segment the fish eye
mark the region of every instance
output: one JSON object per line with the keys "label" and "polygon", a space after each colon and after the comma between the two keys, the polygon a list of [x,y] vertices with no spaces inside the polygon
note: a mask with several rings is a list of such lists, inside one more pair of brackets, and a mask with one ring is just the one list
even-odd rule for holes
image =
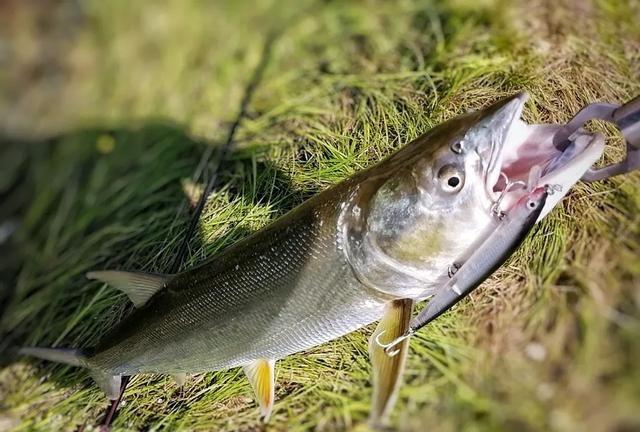
{"label": "fish eye", "polygon": [[538,203],[537,202],[533,200],[529,200],[527,203],[528,208],[532,210],[534,210],[538,207]]}
{"label": "fish eye", "polygon": [[464,179],[465,179],[463,170],[459,167],[455,165],[451,164],[447,164],[440,168],[437,175],[438,181],[441,187],[445,192],[450,193],[455,193],[460,191],[464,185]]}

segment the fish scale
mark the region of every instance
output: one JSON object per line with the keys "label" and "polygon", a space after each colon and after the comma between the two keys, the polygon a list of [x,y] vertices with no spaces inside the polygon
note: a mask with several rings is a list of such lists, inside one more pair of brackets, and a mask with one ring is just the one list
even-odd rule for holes
{"label": "fish scale", "polygon": [[[435,288],[447,265],[473,242],[476,231],[488,223],[490,202],[485,192],[482,158],[493,151],[495,142],[504,142],[505,122],[511,122],[522,106],[523,99],[517,96],[478,113],[470,113],[433,129],[384,161],[326,190],[285,215],[266,228],[227,249],[210,261],[177,275],[106,337],[84,361],[89,368],[113,375],[153,372],[167,373],[212,371],[248,364],[259,358],[277,359],[318,345],[353,331],[380,318],[388,301],[398,298],[415,297]],[[442,188],[448,172],[466,176],[470,186],[454,197]],[[451,150],[449,146],[466,133],[473,137],[464,156]]]}
{"label": "fish scale", "polygon": [[292,353],[307,349],[355,330],[380,318],[388,296],[365,287],[355,277],[341,249],[337,224],[342,196],[337,193],[334,207],[318,200],[311,200],[277,223],[230,248],[214,260],[178,275],[146,305],[136,311],[108,335],[87,360],[89,366],[114,375],[147,372],[170,373],[219,370],[246,364],[258,358],[282,358]]}

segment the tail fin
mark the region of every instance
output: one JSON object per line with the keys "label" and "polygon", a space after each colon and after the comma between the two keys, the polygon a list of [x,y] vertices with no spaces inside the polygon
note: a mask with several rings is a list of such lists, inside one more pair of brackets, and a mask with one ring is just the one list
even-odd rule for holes
{"label": "tail fin", "polygon": [[[37,347],[25,347],[18,350],[19,355],[24,355],[74,366],[89,367],[83,355],[79,350],[67,349],[41,348]],[[112,375],[96,369],[89,368],[89,372],[92,377],[100,387],[106,394],[108,398],[114,400],[118,398],[120,392],[121,376],[117,375]]]}
{"label": "tail fin", "polygon": [[84,366],[83,357],[79,350],[67,349],[39,348],[40,347],[25,347],[18,350],[19,354],[33,357],[74,366]]}

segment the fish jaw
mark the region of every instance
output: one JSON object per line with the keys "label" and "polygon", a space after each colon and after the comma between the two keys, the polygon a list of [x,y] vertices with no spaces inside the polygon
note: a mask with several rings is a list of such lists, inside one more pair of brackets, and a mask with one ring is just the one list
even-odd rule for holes
{"label": "fish jaw", "polygon": [[500,101],[482,111],[482,116],[478,123],[467,132],[461,142],[463,150],[472,150],[465,148],[470,145],[482,160],[484,184],[488,194],[492,195],[494,186],[498,179],[507,144],[513,141],[518,128],[518,124],[526,101],[528,97],[527,93],[521,92]]}

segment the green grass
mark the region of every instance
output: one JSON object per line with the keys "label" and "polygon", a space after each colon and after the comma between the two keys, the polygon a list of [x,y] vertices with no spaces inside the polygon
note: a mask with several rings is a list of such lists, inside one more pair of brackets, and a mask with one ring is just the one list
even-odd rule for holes
{"label": "green grass", "polygon": [[[0,299],[6,303],[0,327],[4,345],[88,346],[131,308],[123,295],[84,278],[86,270],[110,267],[159,271],[168,267],[189,218],[184,192],[203,182],[196,168],[206,148],[221,145],[270,32],[279,31],[265,74],[254,95],[220,185],[209,200],[187,261],[195,263],[259,228],[318,191],[375,162],[447,118],[522,89],[532,94],[524,115],[530,122],[561,122],[592,100],[624,101],[640,92],[639,6],[634,1],[422,1],[213,3],[193,1],[89,1],[44,11],[19,4],[4,27],[11,48],[0,74],[0,179],[0,219],[21,218],[21,224],[10,244],[0,245]],[[632,430],[640,428],[640,337],[640,176],[636,174],[601,183],[577,185],[561,206],[540,225],[513,259],[476,293],[413,339],[405,380],[391,423],[399,429],[452,431],[535,430]],[[352,429],[366,421],[371,393],[367,347],[369,328],[278,362],[277,402],[268,430]],[[261,428],[249,386],[238,369],[196,376],[180,390],[165,376],[146,375],[133,378],[114,430],[253,430]],[[0,369],[0,429],[14,426],[16,430],[73,430],[79,425],[93,426],[107,404],[84,370],[22,359]],[[620,141],[612,140],[605,159],[621,156]]]}

